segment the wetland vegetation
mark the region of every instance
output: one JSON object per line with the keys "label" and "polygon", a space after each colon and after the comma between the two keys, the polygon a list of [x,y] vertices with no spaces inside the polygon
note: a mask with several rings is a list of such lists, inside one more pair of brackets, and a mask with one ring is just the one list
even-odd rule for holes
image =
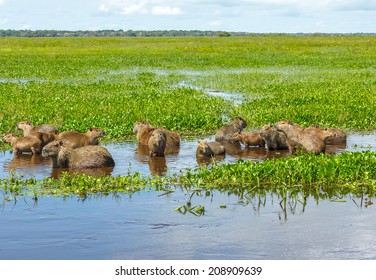
{"label": "wetland vegetation", "polygon": [[[284,119],[289,119],[304,126],[318,124],[323,127],[342,128],[349,132],[356,131],[366,132],[376,130],[376,36],[264,36],[194,38],[0,38],[0,131],[2,135],[15,130],[16,122],[30,120],[35,124],[50,123],[61,131],[70,130],[85,131],[90,127],[97,127],[106,131],[105,142],[132,140],[136,137],[131,129],[136,121],[147,119],[154,125],[177,131],[183,135],[210,135],[235,116],[242,116],[247,122],[249,130]],[[301,155],[297,157],[268,160],[259,163],[240,161],[234,164],[219,164],[187,170],[173,176],[149,178],[141,176],[137,172],[123,176],[106,176],[98,178],[84,175],[73,176],[66,174],[59,180],[48,178],[40,180],[12,176],[0,179],[4,197],[7,201],[25,193],[37,199],[39,195],[54,195],[69,196],[106,195],[110,193],[131,193],[140,189],[155,188],[169,192],[175,187],[183,187],[195,191],[217,189],[243,196],[247,194],[253,196],[269,191],[285,196],[298,193],[322,197],[336,197],[350,193],[373,195],[375,190],[375,169],[376,153],[368,151],[346,153],[336,156]],[[241,98],[242,102],[235,104],[229,99],[207,94],[207,90],[225,92]],[[10,147],[0,144],[3,150]]]}

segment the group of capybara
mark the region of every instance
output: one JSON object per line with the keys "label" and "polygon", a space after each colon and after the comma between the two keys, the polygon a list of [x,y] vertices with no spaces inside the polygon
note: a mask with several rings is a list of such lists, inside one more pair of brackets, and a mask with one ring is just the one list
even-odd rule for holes
{"label": "group of capybara", "polygon": [[[298,150],[317,154],[324,153],[327,144],[337,144],[346,142],[346,133],[341,130],[329,128],[323,129],[316,124],[306,128],[287,120],[277,122],[273,125],[269,124],[264,126],[259,130],[247,132],[242,132],[247,125],[246,121],[240,117],[236,117],[233,121],[219,130],[215,135],[215,141],[199,140],[196,152],[196,157],[212,157],[226,153],[226,143],[237,143],[248,147],[265,147],[269,150],[289,150],[289,154],[293,154]],[[15,153],[25,153],[40,154],[44,157],[52,157],[52,167],[61,168],[79,168],[112,167],[116,164],[108,150],[98,144],[98,139],[106,135],[102,129],[91,128],[86,132],[67,131],[59,133],[55,127],[45,124],[33,126],[31,122],[24,121],[17,123],[16,128],[23,131],[23,137],[18,137],[12,133],[6,135],[2,138],[3,142],[10,143]],[[136,138],[139,145],[148,149],[150,157],[162,157],[179,149],[180,145],[180,137],[178,133],[167,129],[154,127],[147,121],[139,121],[134,124],[133,132],[137,134]]]}

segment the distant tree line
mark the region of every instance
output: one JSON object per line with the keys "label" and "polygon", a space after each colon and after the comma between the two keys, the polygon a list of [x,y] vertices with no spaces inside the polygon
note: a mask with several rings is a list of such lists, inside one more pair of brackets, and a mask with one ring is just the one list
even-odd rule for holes
{"label": "distant tree line", "polygon": [[214,31],[206,31],[192,30],[188,31],[184,30],[158,30],[154,31],[138,30],[106,30],[90,31],[82,30],[76,31],[54,30],[11,30],[0,30],[0,37],[185,37],[189,36],[196,37],[213,37],[217,36],[221,37],[238,36],[247,36],[250,34],[246,32],[236,32]]}
{"label": "distant tree line", "polygon": [[296,33],[292,34],[286,33],[261,33],[239,32],[215,31],[185,30],[157,30],[153,31],[139,30],[100,30],[96,31],[80,30],[76,31],[58,30],[0,30],[0,37],[219,37],[242,36],[286,35],[301,36],[344,36],[349,35],[368,36],[372,36],[376,35],[375,33],[348,33],[344,34],[334,33]]}

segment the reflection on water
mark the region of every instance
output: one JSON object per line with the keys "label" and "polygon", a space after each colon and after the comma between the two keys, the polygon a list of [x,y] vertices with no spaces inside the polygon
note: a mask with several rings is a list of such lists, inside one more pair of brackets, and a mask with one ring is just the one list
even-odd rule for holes
{"label": "reflection on water", "polygon": [[[339,203],[334,199],[316,200],[311,197],[296,195],[295,199],[281,199],[278,195],[270,193],[252,197],[243,197],[212,191],[208,193],[188,193],[183,190],[177,189],[165,195],[159,192],[143,192],[115,197],[88,197],[84,202],[74,197],[64,198],[42,197],[36,202],[29,197],[24,200],[0,202],[0,259],[172,259],[372,259],[376,259],[376,244],[374,240],[374,229],[376,225],[376,213],[374,207],[364,206],[369,199],[350,195],[341,198]],[[199,218],[188,211],[184,214],[173,210],[187,204],[189,200],[191,207],[202,205],[206,210]]]}
{"label": "reflection on water", "polygon": [[[214,163],[234,163],[241,159],[258,162],[270,159],[290,156],[287,150],[277,150],[269,151],[264,148],[254,147],[248,148],[235,144],[226,144],[226,155],[218,156],[212,158],[196,157],[196,151],[198,140],[203,138],[182,139],[180,149],[167,151],[165,158],[150,158],[148,152],[147,147],[140,145],[133,141],[120,143],[112,143],[105,145],[115,160],[115,168],[98,168],[87,170],[80,170],[58,169],[51,167],[51,159],[45,159],[38,155],[15,155],[11,152],[7,151],[0,155],[0,164],[3,168],[0,171],[0,178],[7,178],[11,172],[24,175],[26,178],[33,177],[40,179],[47,177],[59,178],[60,174],[65,171],[84,173],[96,176],[109,175],[125,175],[129,173],[139,172],[143,176],[157,175],[160,176],[176,174],[187,168],[193,168],[203,165],[209,165]],[[348,136],[347,144],[331,145],[327,145],[326,154],[337,154],[347,151],[353,151],[376,150],[376,133],[366,135],[354,134]],[[209,141],[214,141],[214,136],[210,136],[205,139]]]}

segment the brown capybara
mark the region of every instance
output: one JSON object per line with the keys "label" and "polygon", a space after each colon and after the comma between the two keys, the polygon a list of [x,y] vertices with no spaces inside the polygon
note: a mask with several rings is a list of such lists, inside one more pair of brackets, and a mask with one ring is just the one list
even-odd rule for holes
{"label": "brown capybara", "polygon": [[116,165],[111,155],[108,150],[101,146],[97,145],[90,145],[79,147],[74,149],[69,147],[65,147],[64,141],[57,141],[55,140],[46,145],[42,150],[42,157],[52,157],[53,168],[91,168],[108,167],[112,167]]}
{"label": "brown capybara", "polygon": [[295,124],[290,121],[285,120],[276,123],[275,126],[276,129],[285,133],[287,138],[290,153],[294,153],[297,147],[308,152],[314,152],[315,154],[324,153],[326,146],[326,141],[329,137],[333,137],[333,133],[328,131],[324,131],[317,128],[313,128],[306,130],[299,125]]}
{"label": "brown capybara", "polygon": [[[149,138],[151,135],[150,133],[156,129],[158,128],[153,127],[148,121],[144,120],[145,121],[139,121],[135,123],[133,130],[133,132],[137,133],[137,136],[136,136],[138,143],[142,144],[147,146]],[[159,129],[163,129],[166,134],[166,149],[180,147],[180,137],[178,133],[176,132],[161,128]]]}
{"label": "brown capybara", "polygon": [[59,141],[63,141],[65,147],[77,148],[89,145],[98,145],[98,138],[102,137],[106,134],[105,133],[102,129],[94,128],[90,128],[87,132],[83,133],[78,132],[74,131],[66,131],[61,133],[56,136],[55,140]]}
{"label": "brown capybara", "polygon": [[260,131],[260,134],[263,138],[266,144],[267,149],[270,150],[287,150],[288,148],[287,140],[286,135],[282,132],[276,130],[273,125],[268,124],[263,126]]}
{"label": "brown capybara", "polygon": [[33,136],[38,138],[41,142],[42,148],[50,142],[54,141],[56,137],[56,134],[52,133],[38,132],[32,132],[28,135],[31,136]]}
{"label": "brown capybara", "polygon": [[231,142],[240,141],[245,147],[256,146],[261,147],[265,147],[265,142],[261,136],[259,131],[253,131],[251,132],[244,132],[238,133],[240,132],[235,132],[232,137]]}
{"label": "brown capybara", "polygon": [[18,154],[19,153],[26,153],[39,154],[41,151],[41,142],[37,137],[33,136],[27,136],[20,138],[11,133],[6,135],[2,138],[2,141],[6,143],[10,143],[13,148],[14,152],[14,153]]}
{"label": "brown capybara", "polygon": [[196,156],[202,156],[211,157],[217,155],[225,154],[225,147],[219,142],[213,141],[215,142],[208,142],[205,140],[201,140],[198,142],[198,146],[196,150]]}
{"label": "brown capybara", "polygon": [[234,121],[223,127],[215,134],[215,141],[222,142],[231,142],[232,135],[236,132],[242,132],[242,131],[247,125],[247,124],[244,119],[240,117],[236,117]]}
{"label": "brown capybara", "polygon": [[18,123],[17,122],[16,128],[22,130],[24,135],[24,136],[28,136],[30,133],[35,132],[40,132],[57,134],[57,129],[53,126],[48,124],[44,124],[36,126],[33,126],[31,122],[29,121],[23,121]]}
{"label": "brown capybara", "polygon": [[157,157],[165,157],[166,139],[167,137],[165,131],[162,129],[156,129],[151,132],[150,131],[150,136],[148,140],[149,155],[152,157],[156,156]]}
{"label": "brown capybara", "polygon": [[326,144],[332,145],[345,144],[347,140],[347,135],[345,131],[340,129],[330,128],[326,128],[322,129],[319,125],[315,124],[313,125],[312,125],[305,130],[308,130],[313,128],[317,128],[328,131],[332,133],[333,133],[333,137],[329,137],[326,142]]}

